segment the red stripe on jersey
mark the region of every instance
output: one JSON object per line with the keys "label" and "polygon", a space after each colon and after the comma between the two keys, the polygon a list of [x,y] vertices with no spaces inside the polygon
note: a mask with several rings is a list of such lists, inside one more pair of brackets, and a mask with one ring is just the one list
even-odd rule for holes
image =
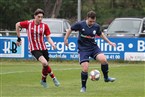
{"label": "red stripe on jersey", "polygon": [[[44,36],[45,27],[44,23],[42,26],[42,31]],[[43,48],[46,48],[46,45],[45,44],[41,44],[43,45]],[[42,37],[41,40],[42,42],[44,39],[44,37]]]}
{"label": "red stripe on jersey", "polygon": [[[46,48],[45,44],[43,43],[44,41],[44,37],[41,37],[40,40],[40,44],[42,48],[42,49]],[[43,32],[40,34],[44,36],[44,28],[45,30],[44,24],[40,26],[40,32]]]}
{"label": "red stripe on jersey", "polygon": [[[43,32],[40,32],[40,25],[38,25],[36,32],[36,34],[37,32],[36,37],[40,37],[39,33],[40,34]],[[42,48],[40,44],[40,39],[38,38],[36,38],[36,40],[38,44],[39,49],[42,50]]]}
{"label": "red stripe on jersey", "polygon": [[36,26],[37,25],[33,24],[33,29],[31,29],[31,37],[34,48],[34,50],[39,50],[37,45],[36,38]]}
{"label": "red stripe on jersey", "polygon": [[29,23],[29,26],[27,32],[29,44],[29,47],[30,51],[34,49],[31,37],[31,32],[30,34],[31,30],[32,23]]}

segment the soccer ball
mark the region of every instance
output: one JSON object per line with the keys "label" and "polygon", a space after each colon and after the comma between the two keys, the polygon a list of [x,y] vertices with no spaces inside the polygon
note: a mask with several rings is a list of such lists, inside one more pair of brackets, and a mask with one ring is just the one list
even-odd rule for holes
{"label": "soccer ball", "polygon": [[100,72],[97,70],[92,70],[90,73],[89,78],[93,81],[98,81],[100,78]]}

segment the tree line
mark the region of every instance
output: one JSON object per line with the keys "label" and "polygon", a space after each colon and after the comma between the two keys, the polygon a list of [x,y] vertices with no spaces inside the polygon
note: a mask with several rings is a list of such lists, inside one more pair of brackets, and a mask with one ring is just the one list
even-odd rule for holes
{"label": "tree line", "polygon": [[[15,28],[15,23],[19,21],[23,21],[24,20],[33,18],[33,13],[37,8],[41,8],[44,10],[46,19],[47,18],[64,18],[70,20],[72,24],[73,23],[77,21],[77,1],[79,0],[0,0],[0,10],[1,8],[0,15],[0,30],[14,30]],[[86,15],[86,13],[90,10],[94,10],[97,14],[97,22],[102,25],[105,24],[109,24],[114,18],[119,17],[141,17],[141,18],[145,16],[145,1],[143,0],[81,0],[81,19],[85,19]]]}

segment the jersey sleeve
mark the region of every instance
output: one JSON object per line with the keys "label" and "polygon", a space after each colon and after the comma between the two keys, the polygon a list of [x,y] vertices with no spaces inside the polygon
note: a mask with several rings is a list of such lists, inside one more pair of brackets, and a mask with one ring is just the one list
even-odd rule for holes
{"label": "jersey sleeve", "polygon": [[79,22],[76,23],[71,26],[71,30],[75,31],[79,31],[80,30],[80,26],[81,26]]}
{"label": "jersey sleeve", "polygon": [[100,26],[98,26],[98,30],[97,33],[98,31],[97,35],[100,36],[102,33]]}
{"label": "jersey sleeve", "polygon": [[28,26],[29,22],[27,20],[25,21],[20,22],[20,26],[23,28],[28,28]]}
{"label": "jersey sleeve", "polygon": [[51,34],[50,31],[50,30],[47,24],[45,24],[45,29],[44,34],[47,36]]}

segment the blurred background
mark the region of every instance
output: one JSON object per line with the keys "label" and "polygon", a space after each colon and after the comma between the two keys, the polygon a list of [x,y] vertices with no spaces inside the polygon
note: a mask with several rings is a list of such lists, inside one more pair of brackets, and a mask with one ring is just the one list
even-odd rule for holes
{"label": "blurred background", "polygon": [[[102,26],[101,29],[109,39],[117,44],[116,48],[109,47],[107,43],[97,36],[96,41],[98,45],[105,54],[107,59],[114,60],[114,59],[134,61],[145,61],[145,0],[0,0],[0,37],[0,57],[4,57],[13,58],[15,54],[15,58],[23,58],[27,59],[32,58],[32,56],[28,49],[28,41],[27,36],[26,29],[21,29],[21,34],[23,42],[24,41],[21,47],[17,47],[15,42],[17,41],[16,33],[15,28],[15,24],[20,21],[29,20],[33,19],[33,14],[36,9],[39,8],[43,9],[45,13],[44,19],[41,21],[48,25],[50,29],[52,38],[54,40],[58,50],[53,50],[45,38],[45,44],[46,44],[50,54],[50,58],[63,59],[78,59],[77,48],[77,40],[78,32],[72,32],[69,39],[70,43],[70,47],[68,49],[64,44],[64,37],[67,31],[74,22],[80,21],[85,19],[88,11],[93,10],[97,13],[97,20],[96,22]],[[12,52],[16,50],[18,52]]]}
{"label": "blurred background", "polygon": [[77,21],[85,19],[87,11],[94,10],[97,14],[97,23],[99,23],[101,25],[105,25],[110,24],[111,21],[117,17],[141,17],[141,18],[145,16],[145,0],[0,0],[0,10],[1,8],[0,15],[0,30],[15,30],[15,23],[19,21],[22,21],[28,19],[32,19],[33,17],[33,12],[38,8],[42,8],[45,12],[45,17],[48,18],[64,18],[69,20],[71,24]]}
{"label": "blurred background", "polygon": [[[145,97],[145,0],[0,0],[0,97]],[[116,47],[112,47],[102,39],[97,36],[95,41],[105,55],[110,64],[111,69],[109,72],[110,75],[117,78],[117,82],[108,84],[104,84],[103,77],[97,82],[88,80],[88,91],[83,95],[79,93],[80,85],[80,75],[81,69],[79,64],[77,60],[79,59],[77,45],[77,37],[78,33],[74,32],[70,35],[69,40],[69,45],[67,48],[64,44],[64,36],[68,28],[74,23],[81,20],[85,19],[88,11],[93,10],[97,13],[97,20],[96,22],[102,26],[104,32],[111,41],[116,43]],[[40,63],[36,61],[29,50],[26,29],[21,29],[21,35],[22,43],[20,47],[16,45],[17,38],[15,28],[15,24],[20,21],[27,20],[32,20],[34,11],[38,8],[42,8],[45,12],[45,16],[42,22],[47,23],[49,27],[51,32],[52,38],[56,46],[56,50],[54,50],[48,42],[46,38],[44,38],[44,41],[48,50],[49,50],[50,63],[57,77],[60,81],[61,87],[56,88],[50,80],[49,78],[48,80],[50,88],[47,90],[42,88],[39,84],[39,78],[41,75],[41,69]],[[91,58],[89,66],[90,71],[96,69],[101,71],[100,64],[99,62],[93,61]]]}

